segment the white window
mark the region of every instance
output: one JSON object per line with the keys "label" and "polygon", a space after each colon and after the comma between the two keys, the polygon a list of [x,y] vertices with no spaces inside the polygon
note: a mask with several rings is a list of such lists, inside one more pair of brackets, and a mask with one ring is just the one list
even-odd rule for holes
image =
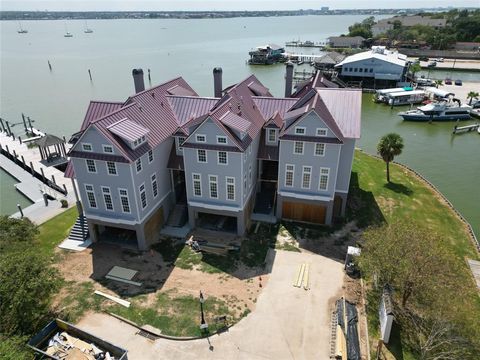
{"label": "white window", "polygon": [[235,178],[231,177],[226,177],[226,189],[227,195],[226,193],[227,200],[231,200],[234,201],[235,199]]}
{"label": "white window", "polygon": [[305,127],[296,127],[295,130],[295,134],[298,135],[305,135],[305,131],[306,131]]}
{"label": "white window", "polygon": [[303,155],[304,147],[304,143],[301,141],[295,141],[294,144],[294,149],[293,153],[295,154],[299,154]]}
{"label": "white window", "polygon": [[268,129],[268,135],[267,142],[271,143],[275,143],[277,139],[276,129]]}
{"label": "white window", "polygon": [[96,173],[96,165],[94,160],[90,159],[86,159],[87,172],[88,171],[90,173]]}
{"label": "white window", "polygon": [[111,188],[102,186],[102,192],[104,200],[106,210],[112,211],[114,210],[113,205],[110,189]]}
{"label": "white window", "polygon": [[209,181],[210,197],[216,199],[218,198],[218,187],[217,176],[213,175],[209,175]]}
{"label": "white window", "polygon": [[196,135],[196,142],[200,142],[202,143],[206,142],[206,136],[204,135]]}
{"label": "white window", "polygon": [[288,187],[293,187],[294,179],[294,165],[288,164],[286,164],[285,179],[285,186]]}
{"label": "white window", "polygon": [[152,192],[154,197],[157,197],[158,193],[158,186],[156,176],[156,174],[152,174],[151,176]]}
{"label": "white window", "polygon": [[91,152],[93,149],[91,144],[87,143],[82,143],[82,147],[83,151],[86,151]]}
{"label": "white window", "polygon": [[327,190],[328,186],[329,174],[329,168],[320,168],[319,191],[320,190]]}
{"label": "white window", "polygon": [[152,163],[154,159],[153,150],[149,150],[148,153],[148,159],[149,163]]}
{"label": "white window", "polygon": [[311,176],[311,172],[312,168],[309,166],[303,166],[302,181],[302,188],[304,189],[308,189],[310,188]]}
{"label": "white window", "polygon": [[117,175],[117,171],[116,164],[115,162],[107,161],[106,163],[107,167],[107,171],[109,175]]}
{"label": "white window", "polygon": [[88,202],[90,208],[97,208],[97,204],[93,187],[94,186],[90,185],[85,184],[85,188]]}
{"label": "white window", "polygon": [[192,174],[193,182],[193,195],[196,196],[202,196],[201,187],[201,175],[199,174]]}
{"label": "white window", "polygon": [[218,154],[218,164],[228,164],[228,160],[227,153],[226,151],[219,151]]}
{"label": "white window", "polygon": [[182,151],[183,153],[183,149],[182,145],[185,140],[185,137],[178,137],[177,140],[176,144],[177,148],[177,151],[181,153]]}
{"label": "white window", "polygon": [[314,155],[317,156],[324,156],[325,154],[325,144],[323,143],[316,143],[315,146],[315,150]]}
{"label": "white window", "polygon": [[145,189],[145,185],[143,183],[139,188],[140,197],[141,201],[142,209],[145,209],[147,206],[147,201]]}
{"label": "white window", "polygon": [[136,172],[139,173],[142,169],[142,163],[141,158],[138,158],[136,161]]}
{"label": "white window", "polygon": [[225,136],[217,136],[217,143],[220,144],[227,144],[227,137]]}
{"label": "white window", "polygon": [[119,189],[120,200],[122,208],[122,212],[125,213],[130,213],[130,207],[129,202],[128,193],[126,189]]}
{"label": "white window", "polygon": [[316,131],[316,135],[319,136],[327,136],[327,129],[325,128],[317,128]]}
{"label": "white window", "polygon": [[103,152],[106,153],[113,153],[113,147],[109,145],[103,145]]}
{"label": "white window", "polygon": [[207,159],[206,150],[201,149],[197,149],[197,159],[199,163],[207,163]]}

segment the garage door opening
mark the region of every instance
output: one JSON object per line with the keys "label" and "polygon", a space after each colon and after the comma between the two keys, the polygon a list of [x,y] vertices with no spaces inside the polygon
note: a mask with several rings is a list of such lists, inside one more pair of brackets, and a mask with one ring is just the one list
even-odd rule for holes
{"label": "garage door opening", "polygon": [[196,224],[199,228],[216,231],[219,231],[231,233],[237,233],[237,218],[229,216],[212,214],[205,213],[199,212]]}
{"label": "garage door opening", "polygon": [[98,234],[98,240],[101,242],[106,242],[120,245],[125,246],[131,246],[138,247],[136,232],[133,230],[119,228],[108,226],[99,225],[95,225],[96,230]]}
{"label": "garage door opening", "polygon": [[291,202],[285,201],[282,205],[282,218],[289,220],[292,220],[305,222],[319,224],[325,224],[326,212],[326,207],[324,206],[301,203]]}

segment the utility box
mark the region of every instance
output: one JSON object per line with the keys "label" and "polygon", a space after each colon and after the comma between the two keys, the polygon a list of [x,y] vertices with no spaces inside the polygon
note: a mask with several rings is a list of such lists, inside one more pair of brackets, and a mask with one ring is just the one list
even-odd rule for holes
{"label": "utility box", "polygon": [[380,339],[383,343],[388,344],[390,336],[394,318],[392,301],[391,296],[391,291],[388,285],[384,289],[381,299],[379,309],[380,331]]}

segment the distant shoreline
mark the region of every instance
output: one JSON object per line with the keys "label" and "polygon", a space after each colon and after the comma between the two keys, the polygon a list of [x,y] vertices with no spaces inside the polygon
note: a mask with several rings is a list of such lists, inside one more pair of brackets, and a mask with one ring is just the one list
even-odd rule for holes
{"label": "distant shoreline", "polygon": [[[334,9],[336,10],[324,9],[316,10],[316,9],[248,11],[77,11],[0,11],[0,20],[83,20],[106,19],[215,19],[245,17],[273,17],[296,16],[327,15],[364,15],[368,16],[389,15],[408,15],[417,14],[421,12],[435,12],[448,10],[445,8],[417,8],[413,9]],[[465,8],[471,10],[477,9],[473,7]]]}

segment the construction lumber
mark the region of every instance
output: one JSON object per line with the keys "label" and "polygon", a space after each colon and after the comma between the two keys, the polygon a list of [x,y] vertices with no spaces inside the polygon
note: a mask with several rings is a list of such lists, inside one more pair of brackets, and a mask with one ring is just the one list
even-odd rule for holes
{"label": "construction lumber", "polygon": [[102,296],[119,304],[125,307],[130,307],[130,302],[119,298],[102,292],[97,290],[94,293],[98,295]]}
{"label": "construction lumber", "polygon": [[305,264],[305,268],[303,280],[303,287],[305,290],[309,290],[310,289],[309,272],[309,268],[310,268],[309,264]]}
{"label": "construction lumber", "polygon": [[295,287],[299,287],[300,288],[302,284],[305,270],[305,264],[302,264],[300,267],[299,271],[297,274],[296,280],[294,284]]}

